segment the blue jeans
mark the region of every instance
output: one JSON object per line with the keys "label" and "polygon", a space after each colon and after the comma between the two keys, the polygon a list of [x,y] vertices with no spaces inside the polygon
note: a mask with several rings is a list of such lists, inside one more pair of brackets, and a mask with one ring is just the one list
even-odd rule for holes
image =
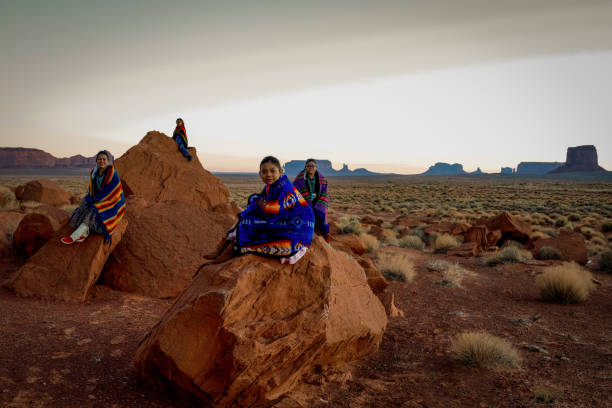
{"label": "blue jeans", "polygon": [[185,145],[182,138],[181,138],[174,139],[178,145],[179,150],[183,155],[184,157],[188,159],[192,158],[191,154],[190,154]]}

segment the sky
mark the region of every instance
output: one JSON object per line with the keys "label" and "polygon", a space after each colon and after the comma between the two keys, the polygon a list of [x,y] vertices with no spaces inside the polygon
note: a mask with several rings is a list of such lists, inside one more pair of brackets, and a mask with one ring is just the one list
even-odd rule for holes
{"label": "sky", "polygon": [[339,169],[342,163],[381,172],[420,173],[436,162],[461,163],[465,169],[498,172],[501,167],[516,167],[520,161],[564,161],[567,147],[593,143],[597,147],[600,165],[612,171],[612,0],[516,0],[292,1],[182,1],[0,0],[0,147],[37,147],[59,157],[81,154],[91,156],[104,147],[118,157],[153,129],[171,135],[176,117],[183,117],[190,142],[209,171],[256,171],[260,158],[271,153],[283,161],[309,158],[328,159]]}

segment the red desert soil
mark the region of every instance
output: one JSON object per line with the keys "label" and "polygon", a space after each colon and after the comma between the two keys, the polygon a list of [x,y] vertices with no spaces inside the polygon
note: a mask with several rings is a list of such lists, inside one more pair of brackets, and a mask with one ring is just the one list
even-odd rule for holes
{"label": "red desert soil", "polygon": [[[612,276],[595,273],[600,283],[585,304],[565,306],[538,301],[533,285],[534,275],[544,266],[520,264],[483,267],[479,259],[460,259],[395,248],[390,251],[405,252],[414,257],[418,274],[412,283],[392,283],[390,289],[394,292],[397,306],[405,311],[405,317],[391,318],[379,352],[367,359],[354,364],[352,378],[345,385],[331,384],[319,388],[311,406],[327,407],[612,407]],[[113,291],[104,287],[96,287],[94,296],[82,305],[22,298],[0,288],[0,407],[184,407],[181,402],[151,390],[135,377],[132,358],[140,340],[170,305],[171,301],[151,299]],[[451,337],[460,332],[474,329],[482,329],[508,340],[518,348],[522,359],[519,369],[496,371],[466,366],[453,360],[448,351]],[[426,266],[433,257],[459,263],[470,272],[457,287],[443,285],[441,273],[427,270]],[[535,392],[540,387],[553,388],[558,394],[552,403],[538,402]],[[545,351],[529,351],[523,345],[534,345]],[[4,271],[0,276],[0,282],[9,276]]]}

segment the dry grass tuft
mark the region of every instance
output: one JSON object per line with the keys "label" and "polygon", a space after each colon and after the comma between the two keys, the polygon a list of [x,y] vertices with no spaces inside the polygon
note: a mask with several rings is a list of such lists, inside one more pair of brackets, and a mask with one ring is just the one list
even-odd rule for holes
{"label": "dry grass tuft", "polygon": [[418,250],[423,250],[423,249],[425,245],[421,238],[415,235],[409,235],[405,236],[399,240],[399,246],[403,248],[408,248]]}
{"label": "dry grass tuft", "polygon": [[520,262],[521,258],[521,252],[519,248],[513,245],[509,245],[494,254],[486,258],[485,261],[488,266],[492,266],[504,263],[513,263]]}
{"label": "dry grass tuft", "polygon": [[4,186],[0,186],[0,208],[7,210],[14,210],[19,208],[19,203],[14,194],[9,188]]}
{"label": "dry grass tuft", "polygon": [[390,254],[382,253],[376,260],[375,264],[385,278],[389,280],[396,280],[404,282],[411,282],[416,274],[413,262],[406,255],[398,254]]}
{"label": "dry grass tuft", "polygon": [[516,349],[507,341],[501,338],[494,336],[483,331],[475,332],[465,332],[458,335],[451,341],[451,351],[459,360],[464,362],[469,365],[474,365],[487,368],[492,368],[500,366],[517,367],[520,361],[519,355]]}
{"label": "dry grass tuft", "polygon": [[396,233],[394,230],[390,229],[383,229],[382,234],[382,241],[386,244],[388,245],[399,246],[399,242],[397,238]]}
{"label": "dry grass tuft", "polygon": [[458,242],[455,236],[447,234],[443,234],[438,236],[437,236],[433,242],[432,246],[434,250],[434,252],[439,253],[445,253],[449,249],[458,246]]}
{"label": "dry grass tuft", "polygon": [[561,260],[562,256],[559,250],[556,248],[548,246],[542,246],[538,252],[538,254],[539,258],[543,260]]}
{"label": "dry grass tuft", "polygon": [[353,233],[359,235],[364,232],[362,225],[357,217],[352,217],[344,216],[339,219],[339,227],[340,233],[344,234]]}
{"label": "dry grass tuft", "polygon": [[582,302],[588,298],[589,294],[593,288],[592,275],[586,270],[574,262],[569,263],[567,262],[560,265],[551,266],[545,269],[543,273],[535,278],[535,285],[540,294],[541,298],[548,301],[556,301],[564,304],[577,303]]}
{"label": "dry grass tuft", "polygon": [[553,387],[541,385],[535,387],[533,391],[536,401],[541,402],[548,403],[552,403],[562,395],[562,390]]}
{"label": "dry grass tuft", "polygon": [[380,244],[378,240],[375,236],[365,233],[359,235],[366,245],[367,249],[367,252],[372,252],[376,250],[380,247]]}

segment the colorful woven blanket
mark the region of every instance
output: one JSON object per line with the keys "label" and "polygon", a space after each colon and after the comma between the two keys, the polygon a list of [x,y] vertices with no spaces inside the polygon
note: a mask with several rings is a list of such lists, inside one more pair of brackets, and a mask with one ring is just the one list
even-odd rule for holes
{"label": "colorful woven blanket", "polygon": [[[246,209],[239,214],[239,220],[236,230],[236,247],[242,253],[253,253],[264,256],[277,257],[290,257],[303,248],[311,245],[314,228],[314,217],[312,209],[287,177],[283,175],[273,184],[264,188],[261,194],[254,194],[249,197]],[[261,208],[256,201],[258,199],[264,200]]]}
{"label": "colorful woven blanket", "polygon": [[97,168],[92,169],[89,180],[90,180],[89,191],[86,200],[89,206],[96,209],[100,222],[105,226],[105,240],[110,242],[112,234],[125,212],[125,208],[126,204],[119,175],[111,164],[106,170],[106,176],[100,189],[96,192],[93,177],[93,173]]}
{"label": "colorful woven blanket", "polygon": [[173,139],[176,141],[178,137],[182,138],[183,141],[186,149],[188,146],[188,140],[186,135],[186,131],[184,125],[177,125],[173,133]]}
{"label": "colorful woven blanket", "polygon": [[325,235],[329,234],[329,226],[326,219],[328,211],[329,200],[328,193],[328,184],[326,178],[318,171],[315,172],[315,186],[316,196],[312,200],[305,178],[305,171],[301,171],[296,177],[293,183],[298,190],[313,208],[316,224],[316,229]]}

